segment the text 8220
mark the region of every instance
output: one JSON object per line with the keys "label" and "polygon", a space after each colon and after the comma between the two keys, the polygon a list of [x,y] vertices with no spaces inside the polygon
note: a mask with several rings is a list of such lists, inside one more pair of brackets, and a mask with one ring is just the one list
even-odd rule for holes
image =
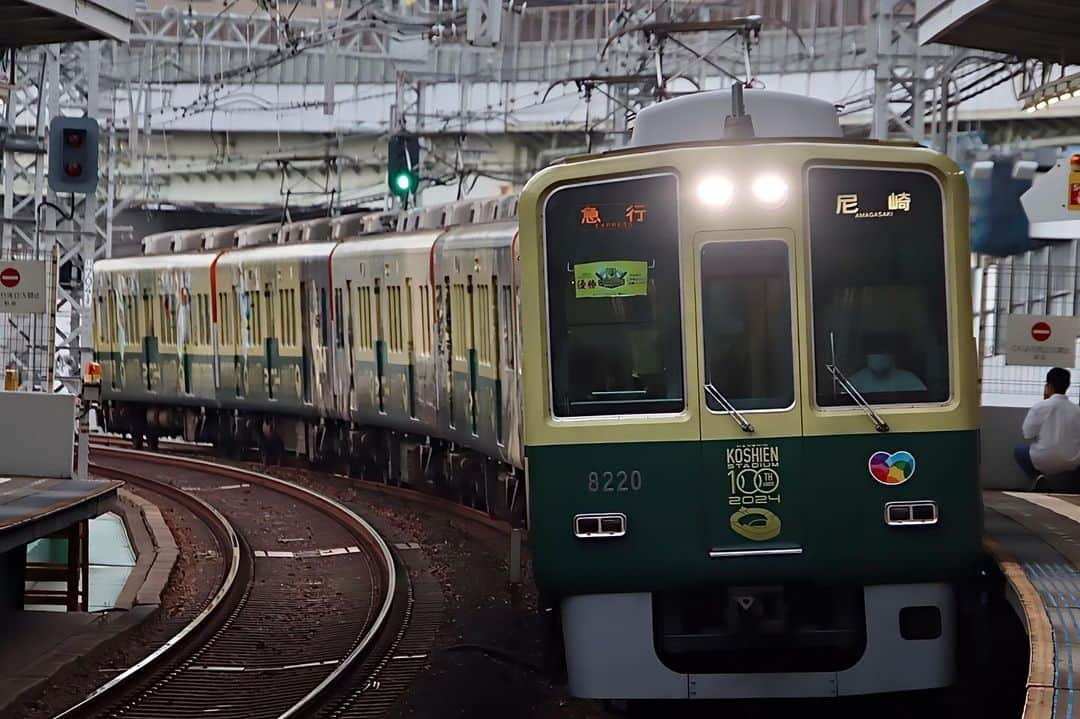
{"label": "text 8220", "polygon": [[604,492],[608,493],[638,491],[643,488],[643,474],[638,470],[618,470],[614,471],[589,472],[587,476],[587,488],[589,492]]}

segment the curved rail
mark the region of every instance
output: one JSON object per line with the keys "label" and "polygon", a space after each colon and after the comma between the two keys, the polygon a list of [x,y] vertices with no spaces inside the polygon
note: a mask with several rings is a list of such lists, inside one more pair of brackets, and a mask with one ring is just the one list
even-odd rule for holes
{"label": "curved rail", "polygon": [[362,533],[364,539],[375,548],[379,557],[375,557],[385,574],[386,588],[381,606],[370,626],[346,657],[314,688],[281,715],[278,719],[290,719],[301,716],[332,686],[364,656],[372,643],[382,630],[398,595],[396,563],[388,545],[378,532],[364,519],[339,502],[294,483],[262,473],[189,457],[166,456],[152,452],[96,445],[92,449],[99,455],[134,458],[144,462],[193,468],[215,475],[249,482],[273,489],[320,508],[323,512],[334,517],[358,536]]}
{"label": "curved rail", "polygon": [[[169,658],[197,632],[213,622],[224,621],[243,593],[243,584],[236,581],[245,560],[238,535],[225,517],[213,507],[195,496],[164,483],[142,477],[130,472],[90,463],[90,470],[95,474],[129,482],[166,496],[212,520],[208,525],[220,541],[232,551],[228,570],[218,590],[203,610],[186,625],[157,649],[143,659],[95,690],[80,702],[57,715],[55,719],[88,715],[102,704],[111,700],[131,683],[141,679]],[[250,571],[250,557],[246,557],[248,565]]]}

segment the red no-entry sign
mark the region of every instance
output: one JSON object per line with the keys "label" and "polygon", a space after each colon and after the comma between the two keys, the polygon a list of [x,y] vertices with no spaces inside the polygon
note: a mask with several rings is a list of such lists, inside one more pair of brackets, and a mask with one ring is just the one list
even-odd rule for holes
{"label": "red no-entry sign", "polygon": [[1042,321],[1040,321],[1033,324],[1031,328],[1031,335],[1033,339],[1039,342],[1044,342],[1050,338],[1051,334],[1051,328],[1049,324]]}
{"label": "red no-entry sign", "polygon": [[18,270],[13,267],[5,267],[0,273],[0,281],[5,287],[12,288],[19,284],[21,276]]}

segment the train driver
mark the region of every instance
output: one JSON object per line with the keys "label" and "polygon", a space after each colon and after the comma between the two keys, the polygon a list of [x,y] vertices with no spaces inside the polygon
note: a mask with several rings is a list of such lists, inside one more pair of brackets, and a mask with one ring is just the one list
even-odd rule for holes
{"label": "train driver", "polygon": [[886,334],[872,333],[864,336],[866,355],[865,366],[851,377],[851,382],[861,393],[875,393],[925,391],[927,388],[924,382],[914,373],[897,366],[895,344],[892,337]]}

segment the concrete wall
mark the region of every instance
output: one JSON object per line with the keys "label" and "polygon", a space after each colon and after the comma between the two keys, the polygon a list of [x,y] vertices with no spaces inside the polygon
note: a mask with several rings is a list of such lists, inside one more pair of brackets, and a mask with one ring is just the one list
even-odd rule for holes
{"label": "concrete wall", "polygon": [[70,478],[73,474],[73,446],[75,427],[75,396],[60,394],[0,391],[0,416],[3,420],[3,430],[0,434],[0,476]]}

